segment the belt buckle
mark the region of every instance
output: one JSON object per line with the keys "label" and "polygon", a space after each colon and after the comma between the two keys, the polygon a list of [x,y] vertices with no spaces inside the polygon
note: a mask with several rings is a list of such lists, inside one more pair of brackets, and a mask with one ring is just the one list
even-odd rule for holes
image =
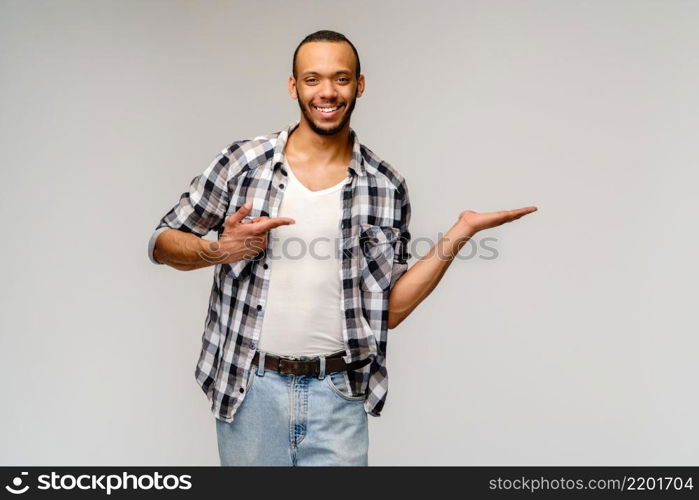
{"label": "belt buckle", "polygon": [[285,374],[290,375],[294,373],[290,371],[286,371],[283,367],[283,362],[287,361],[291,361],[284,358],[280,357],[278,361],[277,371],[282,374]]}

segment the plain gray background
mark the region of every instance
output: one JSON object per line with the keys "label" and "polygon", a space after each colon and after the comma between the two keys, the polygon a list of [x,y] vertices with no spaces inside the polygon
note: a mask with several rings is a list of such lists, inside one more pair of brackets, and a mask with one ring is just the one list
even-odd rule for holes
{"label": "plain gray background", "polygon": [[[321,28],[344,32],[358,47],[367,84],[351,122],[361,141],[405,174],[412,198],[412,238],[437,239],[464,209],[487,211],[537,205],[540,211],[476,236],[498,251],[462,252],[433,293],[391,334],[387,354],[391,388],[382,417],[370,419],[370,465],[696,465],[699,461],[697,378],[697,213],[699,101],[699,3],[692,1],[455,1],[451,2],[5,1],[0,2],[0,146],[4,183],[1,199],[4,224],[0,364],[2,395],[0,461],[1,465],[218,465],[214,418],[194,376],[214,268],[183,272],[149,263],[145,246],[156,224],[218,152],[233,141],[280,130],[298,117],[298,106],[286,93],[293,50],[305,35]],[[412,263],[429,248],[418,243]]]}

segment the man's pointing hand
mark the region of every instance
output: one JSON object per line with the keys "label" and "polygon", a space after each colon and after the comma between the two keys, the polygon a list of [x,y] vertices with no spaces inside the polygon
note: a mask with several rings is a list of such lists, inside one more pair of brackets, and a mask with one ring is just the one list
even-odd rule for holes
{"label": "man's pointing hand", "polygon": [[271,218],[266,216],[253,218],[247,222],[242,222],[250,211],[252,204],[248,202],[227,218],[224,224],[224,230],[218,241],[209,241],[207,251],[202,253],[201,258],[209,262],[218,263],[232,263],[253,257],[265,249],[268,244],[268,231],[274,228],[295,223],[295,219],[284,217]]}

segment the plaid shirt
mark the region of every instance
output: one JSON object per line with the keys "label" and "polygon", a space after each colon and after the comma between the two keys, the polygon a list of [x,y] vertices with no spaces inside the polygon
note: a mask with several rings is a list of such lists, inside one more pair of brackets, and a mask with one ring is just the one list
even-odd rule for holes
{"label": "plaid shirt", "polygon": [[[354,131],[349,129],[354,151],[348,170],[349,181],[342,188],[341,249],[341,270],[343,322],[342,331],[346,353],[343,358],[347,363],[371,358],[371,363],[346,373],[346,379],[353,395],[365,394],[364,407],[368,414],[378,417],[385,403],[388,387],[388,374],[386,369],[388,302],[390,288],[408,268],[410,205],[406,182],[399,172],[359,142]],[[269,285],[270,271],[266,249],[252,258],[229,264],[216,264],[202,342],[202,349],[195,371],[196,380],[211,403],[211,411],[221,420],[231,422],[245,395],[245,386],[261,333]],[[206,170],[191,181],[188,192],[182,194],[179,201],[160,221],[150,239],[148,251],[152,263],[161,264],[153,256],[155,241],[160,233],[171,228],[193,233],[202,237],[212,230],[222,234],[225,219],[250,200],[253,204],[247,219],[262,216],[276,217],[288,179],[282,163],[285,143],[291,131],[299,124],[297,120],[282,131],[233,143],[218,154]]]}

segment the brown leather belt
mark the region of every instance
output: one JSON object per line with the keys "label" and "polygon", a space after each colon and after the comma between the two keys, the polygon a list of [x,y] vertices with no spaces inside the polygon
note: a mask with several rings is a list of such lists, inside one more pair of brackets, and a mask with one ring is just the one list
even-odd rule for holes
{"label": "brown leather belt", "polygon": [[[318,357],[308,360],[297,360],[289,358],[275,356],[266,352],[264,365],[265,369],[269,369],[283,374],[294,375],[318,375],[320,371],[320,361]],[[342,351],[325,357],[326,360],[325,373],[330,373],[355,369],[366,365],[371,362],[371,358],[353,362],[348,364],[341,358],[346,354]],[[259,361],[259,351],[255,353],[252,362],[252,366],[257,366]]]}

